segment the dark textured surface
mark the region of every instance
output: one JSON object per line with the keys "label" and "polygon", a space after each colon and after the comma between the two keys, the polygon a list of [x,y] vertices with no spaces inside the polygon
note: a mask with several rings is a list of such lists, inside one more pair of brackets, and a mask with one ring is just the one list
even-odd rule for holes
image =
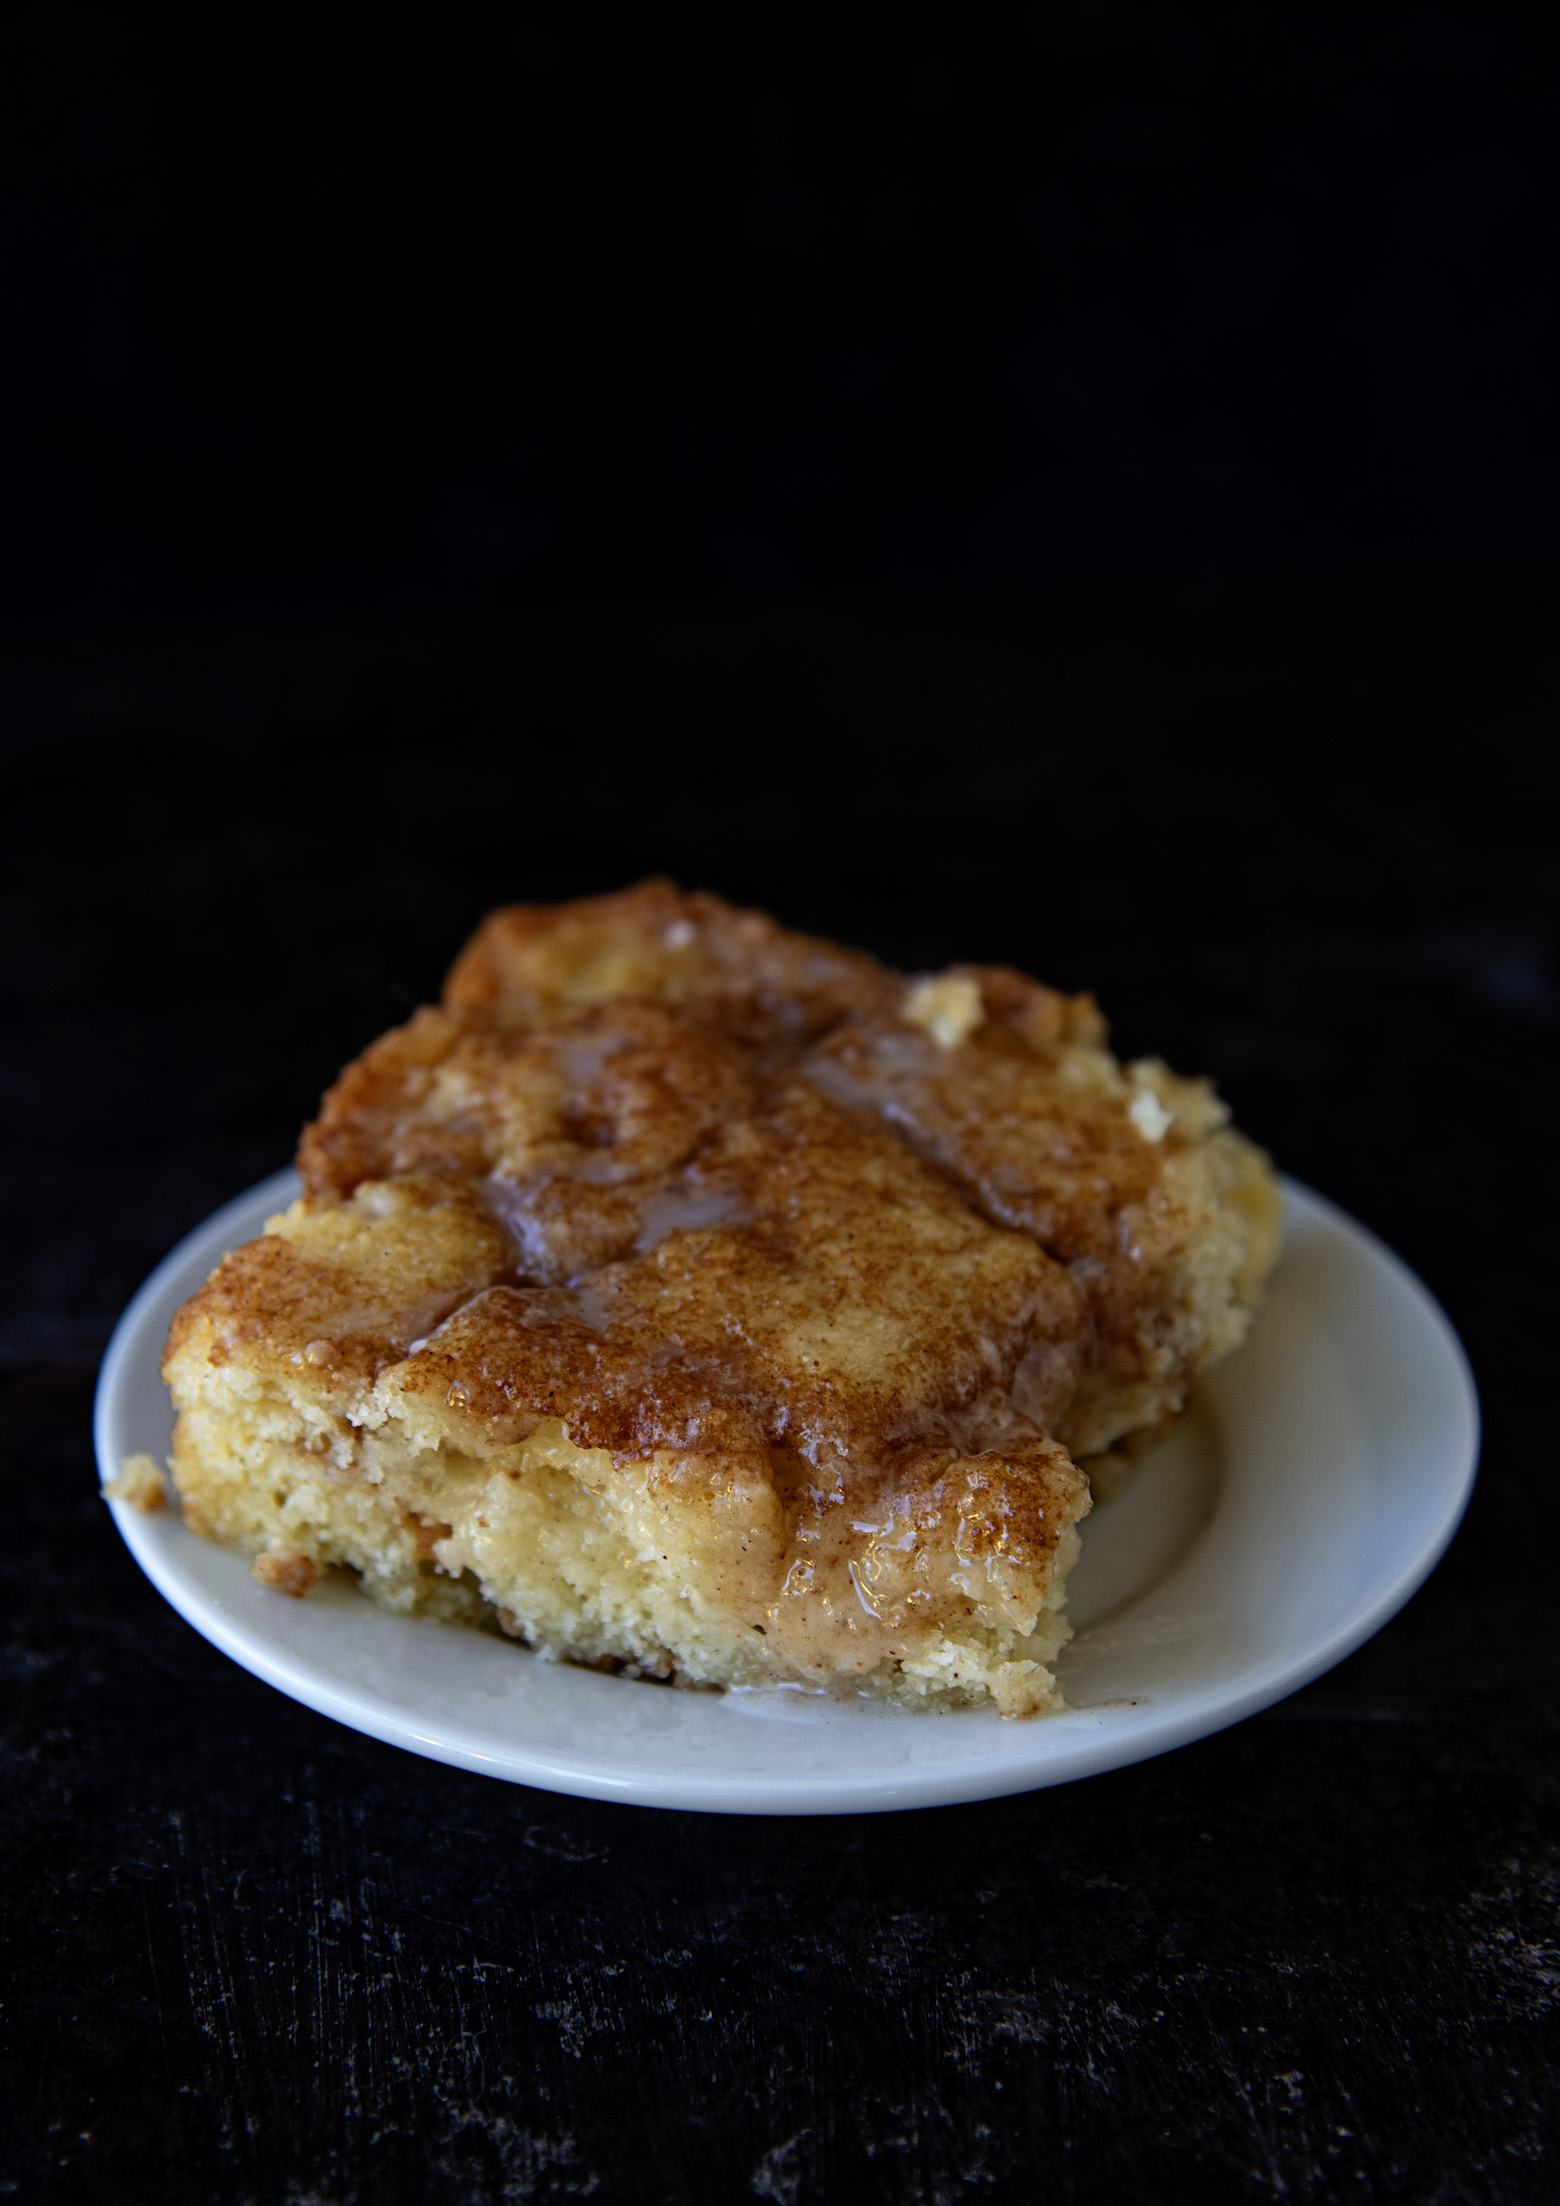
{"label": "dark textured surface", "polygon": [[[10,770],[4,903],[4,1551],[0,2192],[32,2200],[369,2202],[600,2199],[1554,2199],[1560,1981],[1552,1384],[1557,1295],[1557,600],[1550,590],[1431,594],[977,618],[957,610],[566,618],[474,626],[85,631],[4,658]],[[209,1650],[140,1579],[95,1497],[87,1427],[93,1364],[115,1310],[172,1239],[277,1162],[338,1062],[423,995],[488,902],[608,887],[656,866],[909,962],[1002,957],[1102,994],[1123,1045],[1217,1073],[1249,1130],[1398,1247],[1447,1305],[1475,1360],[1488,1418],[1485,1466],[1469,1521],[1429,1587],[1357,1657],[1271,1714],[1169,1758],[1075,1787],[958,1811],[810,1823],[723,1821],[575,1803],[423,1765],[297,1709]]]}

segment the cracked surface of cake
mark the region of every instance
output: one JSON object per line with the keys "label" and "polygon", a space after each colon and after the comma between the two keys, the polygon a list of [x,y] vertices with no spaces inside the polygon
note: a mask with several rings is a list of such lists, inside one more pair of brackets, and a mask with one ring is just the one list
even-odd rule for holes
{"label": "cracked surface of cake", "polygon": [[494,913],[454,965],[442,1001],[370,1047],[332,1088],[298,1152],[305,1196],[216,1272],[174,1320],[164,1369],[177,1406],[173,1478],[193,1528],[247,1552],[278,1591],[305,1593],[320,1570],[346,1566],[386,1606],[496,1626],[548,1655],[708,1686],[788,1683],[1027,1716],[1053,1706],[1065,1580],[1089,1498],[1084,1456],[1173,1415],[1198,1371],[1239,1344],[1278,1248],[1279,1202],[1266,1159],[1230,1129],[1211,1091],[1152,1062],[1118,1067],[1090,999],[1064,997],[1007,969],[964,967],[916,980],[703,895],[652,882],[617,896]]}

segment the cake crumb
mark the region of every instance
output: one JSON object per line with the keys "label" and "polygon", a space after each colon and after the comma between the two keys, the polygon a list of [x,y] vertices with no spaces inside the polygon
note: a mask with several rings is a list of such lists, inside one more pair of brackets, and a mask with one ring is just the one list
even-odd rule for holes
{"label": "cake crumb", "polygon": [[124,1459],[119,1475],[107,1482],[104,1490],[112,1498],[123,1501],[143,1514],[155,1513],[167,1506],[168,1492],[165,1474],[148,1454],[139,1452]]}
{"label": "cake crumb", "polygon": [[933,976],[914,983],[907,992],[901,1014],[904,1020],[928,1033],[941,1049],[950,1050],[960,1045],[985,1022],[985,1010],[978,982],[963,975]]}
{"label": "cake crumb", "polygon": [[302,1598],[315,1585],[317,1574],[315,1564],[309,1556],[299,1549],[282,1547],[269,1550],[259,1556],[251,1567],[251,1574],[265,1586],[295,1598]]}
{"label": "cake crumb", "polygon": [[1129,1108],[1128,1114],[1134,1126],[1147,1142],[1156,1143],[1161,1142],[1173,1121],[1173,1115],[1150,1088],[1142,1088],[1135,1095]]}

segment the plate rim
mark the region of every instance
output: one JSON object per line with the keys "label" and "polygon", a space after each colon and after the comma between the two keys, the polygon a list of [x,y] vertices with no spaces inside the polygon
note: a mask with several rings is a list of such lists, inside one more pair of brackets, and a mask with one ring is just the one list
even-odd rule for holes
{"label": "plate rim", "polygon": [[[251,1632],[163,1555],[150,1520],[106,1495],[116,1526],[140,1569],[186,1623],[242,1669],[317,1713],[390,1746],[470,1772],[578,1797],[696,1812],[771,1815],[883,1812],[968,1803],[1074,1782],[1157,1757],[1242,1722],[1309,1684],[1355,1651],[1410,1600],[1442,1559],[1466,1512],[1477,1476],[1482,1435],[1480,1401],[1469,1359],[1451,1321],[1417,1274],[1379,1237],[1327,1198],[1285,1174],[1280,1181],[1287,1202],[1361,1248],[1392,1277],[1430,1332],[1446,1366],[1461,1414],[1460,1471],[1417,1550],[1374,1592],[1301,1653],[1275,1656],[1236,1683],[1214,1683],[1148,1720],[1086,1733],[1043,1763],[920,1765],[900,1777],[814,1771],[735,1779],[727,1788],[715,1772],[678,1770],[655,1782],[640,1768],[622,1771],[543,1747],[491,1751],[458,1725],[432,1733],[413,1715],[277,1650]],[[141,1351],[145,1320],[176,1278],[197,1256],[210,1263],[225,1231],[240,1226],[252,1238],[256,1213],[286,1207],[301,1185],[289,1166],[229,1200],[184,1235],[145,1279],[117,1321],[100,1366],[92,1416],[100,1484],[118,1473],[112,1433],[123,1389]],[[960,1717],[891,1710],[883,1718],[921,1725]]]}

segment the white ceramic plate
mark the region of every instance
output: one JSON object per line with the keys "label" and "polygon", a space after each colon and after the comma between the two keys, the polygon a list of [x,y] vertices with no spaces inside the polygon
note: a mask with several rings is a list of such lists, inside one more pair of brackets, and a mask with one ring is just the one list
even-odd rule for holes
{"label": "white ceramic plate", "polygon": [[[1078,1634],[1061,1659],[1066,1711],[1022,1724],[984,1712],[916,1714],[791,1691],[687,1693],[544,1662],[495,1636],[383,1614],[343,1582],[324,1582],[300,1603],[262,1588],[239,1557],[202,1543],[170,1511],[147,1516],[111,1502],[121,1534],[152,1582],[200,1633],[245,1668],[306,1705],[366,1734],[452,1765],[560,1792],[682,1809],[753,1813],[813,1813],[897,1809],[984,1799],[1107,1771],[1203,1737],[1264,1708],[1336,1664],[1399,1610],[1439,1559],[1466,1506],[1478,1450],[1478,1403],[1460,1343],[1427,1291],[1383,1246],[1331,1205],[1290,1182],[1286,1250],[1247,1346],[1212,1376],[1176,1433],[1086,1525],[1068,1603]],[[125,1312],[104,1359],[96,1406],[96,1450],[105,1479],[134,1451],[166,1458],[172,1418],[158,1363],[170,1316],[225,1252],[253,1235],[298,1189],[290,1171],[269,1180],[217,1213],[168,1256]]]}

